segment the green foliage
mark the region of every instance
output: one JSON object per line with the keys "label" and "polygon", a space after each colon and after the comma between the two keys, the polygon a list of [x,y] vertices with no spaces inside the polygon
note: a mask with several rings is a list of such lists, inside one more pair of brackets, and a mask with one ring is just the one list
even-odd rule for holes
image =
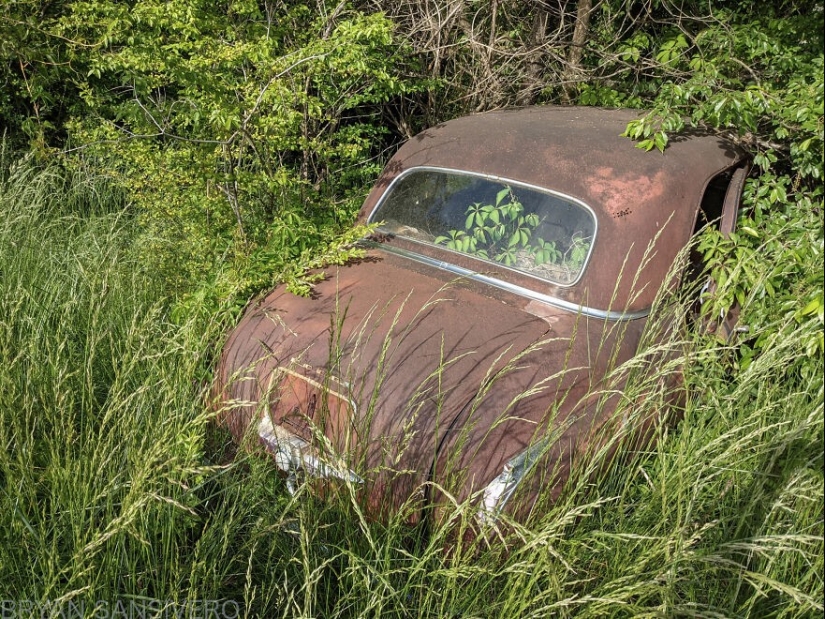
{"label": "green foliage", "polygon": [[[234,0],[224,2],[141,0],[131,3],[64,0],[55,4],[37,29],[37,37],[61,54],[60,73],[41,52],[27,56],[26,39],[35,36],[12,18],[0,17],[11,46],[4,53],[18,55],[43,75],[43,97],[58,97],[48,85],[61,80],[74,95],[65,97],[61,128],[68,136],[68,151],[75,166],[100,170],[125,188],[145,232],[137,241],[147,262],[172,286],[185,293],[195,281],[202,287],[229,274],[264,286],[272,280],[262,273],[278,273],[316,248],[336,243],[333,238],[351,224],[366,186],[379,171],[381,162],[373,159],[388,136],[379,119],[390,101],[416,89],[415,80],[402,80],[397,73],[405,49],[393,36],[393,25],[380,14],[363,14],[342,3],[329,12],[317,12],[314,2],[262,3]],[[32,92],[29,103],[32,110],[45,109],[46,100]],[[0,107],[0,114],[9,116],[14,110]],[[37,117],[30,112],[22,127]],[[20,13],[33,7],[23,2]]]}
{"label": "green foliage", "polygon": [[[640,98],[648,112],[628,126],[625,135],[636,140],[640,149],[666,151],[669,140],[694,126],[726,133],[753,154],[754,172],[746,184],[738,231],[726,239],[709,228],[703,235],[698,246],[718,286],[706,310],[716,316],[737,304],[741,309],[741,324],[761,336],[743,336],[737,366],[746,367],[763,348],[773,332],[767,325],[804,334],[806,354],[821,363],[823,358],[822,315],[823,265],[823,39],[821,2],[800,3],[795,11],[773,5],[762,7],[757,15],[726,6],[714,7],[713,17],[663,15],[659,25],[643,30],[632,30],[617,45],[619,61],[647,62],[655,69],[650,79],[638,82],[638,74],[624,87],[614,79],[611,90],[597,84],[582,88],[582,101],[589,104],[614,104],[616,90]],[[818,370],[805,364],[806,376]]]}
{"label": "green foliage", "polygon": [[[105,178],[69,173],[54,167],[40,169],[26,162],[14,166],[0,184],[0,434],[4,446],[0,459],[0,577],[4,599],[40,601],[95,590],[97,599],[148,592],[159,597],[175,596],[179,563],[170,553],[184,546],[196,527],[197,498],[188,490],[203,482],[203,438],[207,418],[199,398],[207,367],[204,351],[219,325],[174,327],[167,321],[162,283],[143,267],[130,244],[139,231],[124,210],[123,196]],[[142,575],[128,586],[126,575]]]}
{"label": "green foliage", "polygon": [[[524,208],[508,186],[498,191],[494,204],[473,203],[466,210],[465,230],[450,230],[447,236],[440,236],[435,239],[436,243],[444,244],[452,249],[502,263],[509,266],[515,264],[518,249],[528,247],[533,232],[540,222],[536,214],[524,214]],[[551,250],[543,245],[537,248],[542,257]]]}
{"label": "green foliage", "polygon": [[65,136],[64,122],[79,94],[72,81],[65,47],[62,42],[47,33],[66,5],[66,1],[44,2],[37,0],[8,0],[3,3],[0,15],[0,126],[4,139],[12,142],[15,147],[30,147],[41,153],[56,141]]}
{"label": "green foliage", "polygon": [[321,268],[332,265],[341,265],[364,257],[366,251],[357,245],[357,241],[371,233],[377,226],[354,226],[342,233],[329,232],[311,245],[304,247],[298,256],[284,253],[294,251],[295,245],[272,243],[246,257],[231,264],[224,266],[206,278],[202,278],[193,289],[182,296],[175,306],[171,317],[179,323],[195,317],[206,322],[217,318],[235,320],[251,296],[267,291],[277,284],[283,284],[292,293],[302,296],[311,295],[313,285],[324,278]]}
{"label": "green foliage", "polygon": [[524,207],[509,187],[505,187],[497,193],[494,204],[474,203],[467,207],[464,230],[450,229],[447,234],[434,239],[435,243],[444,245],[452,249],[511,266],[535,266],[550,263],[576,271],[580,269],[589,252],[590,240],[574,236],[568,249],[565,253],[553,242],[532,236],[541,221],[536,213],[525,213]]}
{"label": "green foliage", "polygon": [[[792,202],[786,196],[780,200],[776,177],[766,174],[747,183],[746,194],[748,211],[740,218],[738,231],[725,238],[715,231],[705,231],[698,246],[718,287],[708,311],[714,314],[737,304],[742,308],[741,322],[749,329],[755,329],[759,336],[745,339],[740,345],[741,363],[744,368],[775,334],[771,326],[782,325],[786,337],[791,329],[805,335],[805,351],[810,363],[803,364],[801,371],[808,377],[817,370],[815,363],[823,360],[823,291],[825,284],[823,273],[823,205],[821,192],[806,195],[797,192]],[[819,198],[812,204],[812,196]]]}
{"label": "green foliage", "polygon": [[[381,17],[346,13],[334,19],[316,15],[298,2],[268,26],[255,4],[231,5],[226,13],[192,2],[176,3],[176,10],[169,11],[165,2],[145,1],[113,26],[108,13],[100,14],[97,4],[73,15],[63,26],[79,31],[86,24],[96,24],[89,37],[107,33],[101,52],[89,61],[87,89],[97,92],[91,112],[72,125],[74,138],[108,153],[111,140],[121,144],[117,173],[129,185],[141,212],[163,242],[173,241],[168,263],[186,279],[193,273],[212,272],[219,261],[230,260],[237,267],[245,263],[276,271],[351,222],[361,186],[378,172],[375,165],[363,165],[383,131],[370,120],[384,102],[408,89],[394,74],[394,59],[400,48],[393,42],[391,24]],[[98,81],[129,84],[128,95],[104,93],[93,85]],[[146,250],[149,255],[166,256],[165,248],[154,245]]]}

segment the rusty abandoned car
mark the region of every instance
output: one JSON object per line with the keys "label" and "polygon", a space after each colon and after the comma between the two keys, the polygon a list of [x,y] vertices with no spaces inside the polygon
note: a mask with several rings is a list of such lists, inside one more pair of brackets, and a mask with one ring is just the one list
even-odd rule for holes
{"label": "rusty abandoned car", "polygon": [[674,262],[696,231],[710,221],[725,233],[733,228],[750,159],[723,137],[697,132],[674,139],[664,153],[643,152],[621,134],[639,112],[590,108],[536,107],[472,115],[438,125],[407,141],[389,162],[361,209],[359,222],[381,224],[364,242],[366,258],[327,270],[309,298],[296,297],[280,287],[250,304],[224,346],[215,381],[223,408],[220,416],[237,439],[261,443],[293,484],[300,479],[349,481],[359,489],[369,510],[379,513],[452,499],[471,502],[482,520],[508,510],[529,510],[537,485],[524,494],[517,509],[513,499],[526,472],[541,466],[548,496],[555,496],[594,437],[612,415],[616,400],[593,397],[613,368],[635,357],[653,303]]}

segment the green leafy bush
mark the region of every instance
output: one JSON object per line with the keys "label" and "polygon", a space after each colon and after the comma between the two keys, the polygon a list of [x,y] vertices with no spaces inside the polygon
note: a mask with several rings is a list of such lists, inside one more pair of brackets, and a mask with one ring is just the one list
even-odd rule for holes
{"label": "green leafy bush", "polygon": [[433,240],[437,244],[443,244],[451,249],[507,265],[528,268],[550,263],[577,273],[586,259],[590,246],[589,240],[578,236],[573,237],[569,248],[564,252],[553,242],[533,235],[541,221],[537,213],[528,213],[509,187],[504,187],[497,194],[493,204],[474,203],[467,207],[464,230],[453,229]]}
{"label": "green leafy bush", "polygon": [[[757,336],[743,336],[736,366],[747,367],[779,328],[787,338],[791,329],[803,334],[811,364],[803,364],[809,376],[823,360],[823,116],[823,7],[820,1],[763,6],[757,15],[720,5],[709,15],[663,12],[657,25],[630,32],[618,44],[619,53],[608,66],[618,71],[628,59],[655,68],[650,78],[638,82],[638,67],[626,67],[623,74],[629,80],[613,79],[608,90],[599,81],[585,86],[581,94],[589,104],[614,104],[616,91],[649,110],[637,121],[630,123],[624,135],[637,140],[640,148],[665,152],[669,141],[694,128],[725,133],[753,155],[754,169],[746,184],[737,232],[726,238],[710,229],[705,232],[698,246],[718,287],[706,310],[716,315],[738,304],[741,309],[741,326]],[[604,24],[604,42],[616,34],[611,24]]]}
{"label": "green leafy bush", "polygon": [[[181,309],[204,303],[214,311],[230,289],[244,295],[271,285],[322,248],[342,245],[335,237],[351,225],[365,189],[380,169],[381,160],[375,158],[390,137],[382,118],[391,102],[421,87],[419,81],[398,75],[410,64],[403,43],[393,35],[393,24],[380,14],[365,14],[344,3],[327,12],[307,2],[263,3],[235,0],[225,2],[141,0],[131,3],[64,0],[51,4],[36,26],[24,15],[38,3],[15,2],[13,14],[0,16],[0,32],[9,35],[0,55],[27,69],[18,75],[12,68],[4,74],[15,86],[14,96],[0,114],[48,155],[50,148],[64,149],[70,165],[104,174],[124,188],[144,232],[136,242],[145,261],[180,295],[191,293],[193,283],[200,289],[182,302]],[[66,94],[59,112],[46,102],[58,96],[58,83]],[[41,52],[31,45],[41,40]]]}

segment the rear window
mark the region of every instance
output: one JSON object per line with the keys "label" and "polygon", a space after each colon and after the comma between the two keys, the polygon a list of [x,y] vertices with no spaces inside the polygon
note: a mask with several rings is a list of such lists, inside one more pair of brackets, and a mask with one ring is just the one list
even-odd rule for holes
{"label": "rear window", "polygon": [[535,187],[458,171],[415,167],[397,178],[370,217],[370,222],[383,222],[380,231],[469,255],[563,285],[568,285],[577,281],[584,269],[591,252],[596,230],[596,220],[591,210],[574,199]]}

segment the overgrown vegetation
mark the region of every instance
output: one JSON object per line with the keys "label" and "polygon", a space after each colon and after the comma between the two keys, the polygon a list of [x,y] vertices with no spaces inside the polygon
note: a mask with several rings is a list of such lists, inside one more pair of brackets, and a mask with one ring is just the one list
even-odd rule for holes
{"label": "overgrown vegetation", "polygon": [[590,241],[580,230],[567,240],[566,246],[562,249],[560,239],[549,241],[534,234],[540,223],[540,217],[534,212],[528,212],[510,187],[505,186],[498,191],[492,203],[475,202],[466,207],[464,229],[447,229],[445,235],[438,236],[432,241],[454,250],[536,273],[542,265],[552,265],[552,269],[542,274],[551,279],[564,283],[571,283],[577,279],[590,248]]}
{"label": "overgrown vegetation", "polygon": [[[5,134],[0,169],[0,600],[234,600],[251,616],[535,616],[562,615],[818,616],[823,611],[823,10],[821,1],[671,3],[427,0],[327,2],[11,0],[0,15],[0,118]],[[305,294],[311,285],[304,269],[352,257],[353,215],[381,164],[403,136],[462,113],[528,102],[640,107],[650,112],[626,131],[655,157],[693,124],[731,135],[756,156],[737,233],[725,239],[708,231],[697,242],[719,284],[712,312],[738,303],[751,330],[738,348],[695,334],[681,363],[691,395],[678,428],[663,428],[657,448],[593,479],[574,479],[558,501],[504,545],[443,548],[447,527],[422,536],[399,523],[367,523],[349,498],[321,504],[305,494],[290,500],[268,460],[246,455],[228,466],[205,399],[214,352],[233,315],[251,294],[283,280]],[[469,507],[457,506],[454,525]]]}

